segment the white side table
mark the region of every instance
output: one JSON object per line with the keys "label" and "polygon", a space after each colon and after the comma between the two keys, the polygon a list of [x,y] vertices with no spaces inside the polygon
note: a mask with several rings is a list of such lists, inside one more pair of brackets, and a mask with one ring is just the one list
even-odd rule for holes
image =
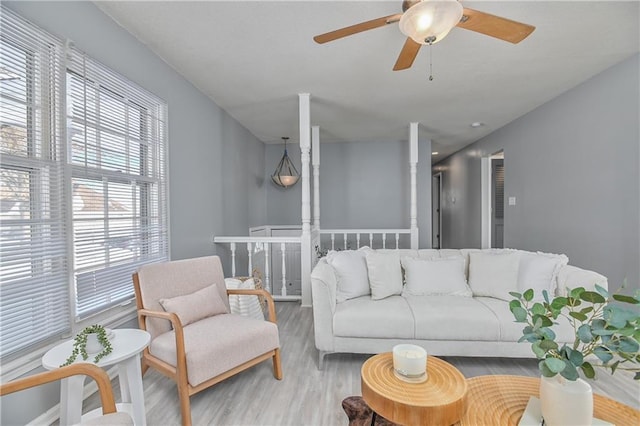
{"label": "white side table", "polygon": [[[139,354],[147,347],[150,341],[150,335],[146,331],[135,329],[113,329],[114,337],[111,341],[113,352],[100,360],[97,365],[104,368],[115,364],[118,368],[118,375],[122,399],[122,403],[117,404],[118,411],[129,412],[136,426],[146,426],[146,420],[140,358]],[[61,380],[60,425],[71,425],[80,423],[82,415],[83,392],[85,376],[79,375]],[[72,352],[73,340],[69,340],[58,345],[48,351],[42,358],[42,364],[45,369],[52,370],[63,364]],[[90,354],[86,361],[79,355],[75,362],[87,362],[92,363],[96,354]],[[91,413],[87,413],[86,417],[92,417]]]}

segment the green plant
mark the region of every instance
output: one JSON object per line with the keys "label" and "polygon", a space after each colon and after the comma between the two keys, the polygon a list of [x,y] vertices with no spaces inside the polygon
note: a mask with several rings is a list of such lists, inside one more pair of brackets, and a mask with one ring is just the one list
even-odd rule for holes
{"label": "green plant", "polygon": [[88,354],[86,350],[87,338],[89,334],[95,333],[103,348],[95,357],[93,361],[94,363],[98,363],[101,359],[112,352],[112,347],[108,339],[106,330],[102,325],[96,324],[85,328],[79,333],[74,338],[72,354],[67,359],[60,367],[66,366],[72,364],[76,359],[79,353],[82,356],[83,360],[87,360]]}
{"label": "green plant", "polygon": [[[640,291],[634,296],[619,294],[610,295],[604,288],[596,285],[596,291],[588,291],[581,287],[570,290],[567,297],[556,297],[550,301],[548,293],[543,291],[543,302],[533,302],[534,291],[530,289],[521,294],[514,292],[509,293],[516,299],[510,302],[510,309],[517,322],[526,323],[520,343],[526,341],[532,344],[532,350],[539,360],[539,368],[543,376],[552,377],[558,374],[569,380],[577,380],[580,370],[586,378],[593,379],[596,375],[594,367],[600,367],[610,370],[612,375],[617,370],[626,370],[635,371],[634,379],[640,380]],[[564,344],[560,347],[556,340],[556,334],[552,329],[560,317],[566,319],[573,327],[575,339],[571,345]],[[597,358],[600,363],[591,363]],[[631,305],[631,309],[626,309],[627,305]]]}

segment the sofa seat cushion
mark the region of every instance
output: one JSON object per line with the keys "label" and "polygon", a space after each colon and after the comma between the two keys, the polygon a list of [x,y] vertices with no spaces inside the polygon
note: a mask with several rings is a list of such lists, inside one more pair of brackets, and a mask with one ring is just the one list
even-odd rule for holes
{"label": "sofa seat cushion", "polygon": [[368,295],[359,298],[351,299],[337,305],[333,320],[334,336],[347,337],[376,338],[399,338],[414,339],[414,319],[405,299],[400,296],[392,296],[379,300],[373,300]]}
{"label": "sofa seat cushion", "polygon": [[407,296],[406,300],[415,319],[416,329],[415,338],[429,340],[465,340],[498,341],[500,336],[500,325],[497,318],[489,308],[473,298],[445,295],[441,296]]}
{"label": "sofa seat cushion", "polygon": [[[223,314],[206,318],[184,327],[184,338],[188,380],[191,385],[195,386],[209,379],[219,375],[245,362],[279,347],[279,338],[276,324],[233,314]],[[176,366],[175,332],[171,331],[154,338],[150,345],[150,353],[171,365]]]}
{"label": "sofa seat cushion", "polygon": [[[499,321],[500,327],[500,341],[507,341],[516,342],[523,336],[522,331],[526,324],[515,322],[515,319],[509,308],[509,303],[505,301],[489,297],[477,297],[476,300],[488,308],[496,317]],[[557,336],[556,342],[573,342],[574,336],[573,329],[565,318],[558,318],[558,324],[551,327]],[[523,345],[531,345],[527,342],[522,342]]]}

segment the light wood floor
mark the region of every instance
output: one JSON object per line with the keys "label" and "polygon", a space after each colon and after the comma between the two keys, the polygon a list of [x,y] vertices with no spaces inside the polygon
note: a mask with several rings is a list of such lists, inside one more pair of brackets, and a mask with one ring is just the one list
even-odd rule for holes
{"label": "light wood floor", "polygon": [[[342,400],[347,396],[360,395],[360,367],[370,355],[346,354],[334,354],[326,356],[324,371],[317,370],[317,354],[314,344],[311,308],[304,308],[294,302],[278,302],[277,307],[284,377],[280,382],[273,378],[271,361],[265,362],[191,397],[192,419],[194,424],[203,425],[347,425],[347,418],[341,406]],[[151,369],[143,378],[148,425],[180,425],[179,408],[175,383]],[[467,377],[492,374],[510,374],[532,376],[539,376],[536,361],[499,358],[450,358],[443,358],[453,364]],[[592,383],[595,392],[608,396],[640,410],[640,383],[632,380],[631,374],[618,371],[614,377],[602,370],[597,381]],[[95,394],[84,403],[87,411],[99,405]],[[119,399],[119,392],[116,379],[113,386]]]}

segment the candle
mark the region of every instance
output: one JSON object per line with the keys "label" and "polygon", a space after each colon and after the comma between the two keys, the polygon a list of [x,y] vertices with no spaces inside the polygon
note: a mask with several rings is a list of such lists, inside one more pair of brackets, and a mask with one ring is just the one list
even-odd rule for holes
{"label": "candle", "polygon": [[404,344],[394,346],[393,351],[393,365],[396,372],[402,376],[409,378],[420,378],[426,373],[427,353],[425,349],[416,345]]}

